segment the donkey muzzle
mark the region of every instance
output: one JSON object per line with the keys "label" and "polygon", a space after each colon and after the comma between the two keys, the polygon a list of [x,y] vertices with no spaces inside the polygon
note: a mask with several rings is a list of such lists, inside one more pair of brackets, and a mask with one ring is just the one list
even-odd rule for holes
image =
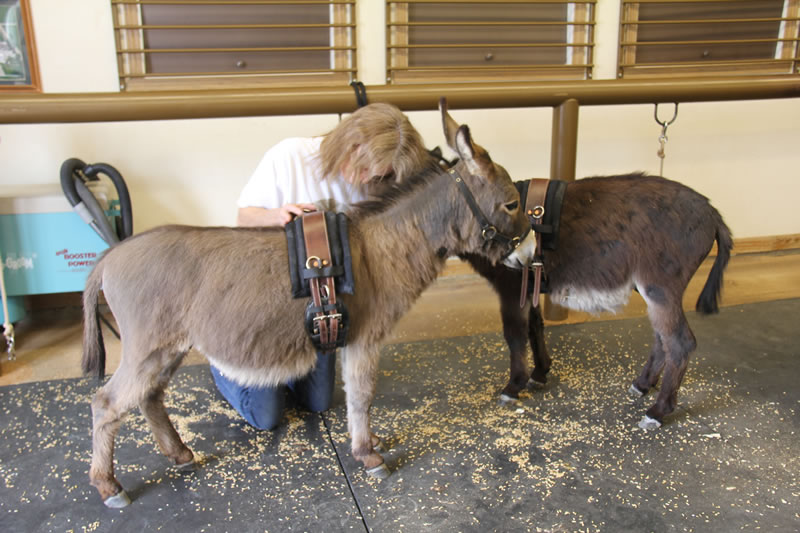
{"label": "donkey muzzle", "polygon": [[527,268],[533,262],[536,250],[536,240],[534,231],[529,231],[521,239],[516,247],[510,250],[508,254],[501,260],[503,264],[511,268],[521,270]]}

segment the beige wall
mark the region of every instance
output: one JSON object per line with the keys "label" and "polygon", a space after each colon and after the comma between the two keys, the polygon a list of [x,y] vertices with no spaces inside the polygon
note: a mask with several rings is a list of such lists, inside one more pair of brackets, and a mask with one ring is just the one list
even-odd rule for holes
{"label": "beige wall", "polygon": [[[264,151],[285,136],[322,134],[335,125],[338,115],[55,125],[0,125],[0,184],[57,183],[61,161],[76,156],[87,162],[107,162],[120,169],[132,193],[136,231],[165,223],[225,225],[234,223],[235,199]],[[800,99],[785,99],[720,103],[681,104],[677,121],[670,127],[664,174],[689,185],[713,199],[738,238],[800,233],[800,216],[795,208],[800,191]],[[118,90],[109,0],[66,2],[62,0],[31,0],[44,92],[106,92]],[[643,170],[658,173],[658,126],[653,120],[653,105],[581,107],[577,172],[583,176]],[[548,176],[552,110],[546,109],[451,110],[456,119],[471,126],[474,135],[516,179]],[[358,50],[359,79],[368,85],[384,84],[384,3],[364,0],[358,2]],[[613,78],[615,70],[618,3],[614,0],[600,0],[598,7],[596,78]],[[409,113],[430,147],[444,143],[436,112]],[[671,115],[672,104],[664,104],[661,115]]]}

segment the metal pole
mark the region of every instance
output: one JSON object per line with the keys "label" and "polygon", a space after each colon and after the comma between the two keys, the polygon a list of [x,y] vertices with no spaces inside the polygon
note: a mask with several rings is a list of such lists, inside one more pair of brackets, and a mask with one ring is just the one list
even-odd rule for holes
{"label": "metal pole", "polygon": [[551,149],[550,179],[555,179],[574,182],[576,173],[577,142],[579,103],[574,99],[568,99],[553,109],[553,115]]}
{"label": "metal pole", "polygon": [[[574,181],[576,174],[577,144],[579,105],[577,99],[568,99],[553,109],[551,149],[550,179],[568,181]],[[547,294],[545,295],[543,309],[543,318],[554,321],[564,321],[568,316],[568,309],[551,302]]]}
{"label": "metal pole", "polygon": [[[201,91],[174,91],[54,94],[12,94],[0,96],[0,124],[27,123],[69,123],[261,116],[296,115],[353,112],[357,107],[355,94],[349,86],[338,87],[239,89]],[[717,101],[800,97],[800,76],[766,76],[757,78],[720,78],[669,80],[589,80],[563,82],[511,82],[460,84],[382,85],[366,87],[368,102],[390,102],[407,111],[436,109],[439,97],[446,96],[452,109],[486,109],[510,107],[560,106],[565,100],[576,99],[583,105],[602,105],[671,102]]]}

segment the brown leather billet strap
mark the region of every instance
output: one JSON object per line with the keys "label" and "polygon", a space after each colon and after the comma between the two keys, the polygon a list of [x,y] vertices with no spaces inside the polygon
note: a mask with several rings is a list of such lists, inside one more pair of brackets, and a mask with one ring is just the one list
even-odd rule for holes
{"label": "brown leather billet strap", "polygon": [[530,179],[525,204],[525,209],[526,215],[533,221],[540,222],[544,214],[545,202],[550,179]]}
{"label": "brown leather billet strap", "polygon": [[[530,179],[525,205],[525,210],[532,227],[536,224],[541,224],[545,211],[545,203],[549,183],[549,179]],[[533,307],[537,307],[539,303],[541,287],[541,278],[543,269],[542,240],[541,232],[535,231],[536,246],[533,265],[534,271],[534,286],[532,298],[532,303]],[[525,300],[527,289],[527,276],[523,276],[523,286],[520,303],[521,307],[524,307]]]}
{"label": "brown leather billet strap", "polygon": [[[314,322],[319,329],[321,346],[335,346],[338,336],[340,315],[325,313],[323,309],[324,305],[335,306],[336,302],[335,284],[333,276],[322,276],[318,277],[310,277],[309,282],[313,305],[322,310],[316,314]],[[303,229],[307,260],[306,269],[322,269],[330,267],[332,262],[324,211],[303,214]]]}
{"label": "brown leather billet strap", "polygon": [[323,211],[315,211],[317,212],[306,213],[302,215],[303,221],[304,237],[307,255],[309,259],[317,258],[321,260],[322,264],[314,265],[318,268],[329,265],[331,260],[327,232],[326,220]]}
{"label": "brown leather billet strap", "polygon": [[520,308],[524,308],[526,302],[527,296],[527,290],[529,274],[529,265],[524,265],[522,271],[522,275],[520,297]]}

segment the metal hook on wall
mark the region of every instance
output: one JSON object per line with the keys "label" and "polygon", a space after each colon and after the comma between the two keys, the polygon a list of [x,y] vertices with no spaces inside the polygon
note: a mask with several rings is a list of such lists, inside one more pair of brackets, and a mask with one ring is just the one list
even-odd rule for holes
{"label": "metal hook on wall", "polygon": [[675,122],[678,114],[678,104],[677,101],[674,105],[674,112],[672,117],[669,121],[660,120],[658,112],[658,103],[655,104],[654,116],[655,120],[662,128],[659,138],[659,147],[657,154],[660,159],[660,169],[659,174],[663,176],[663,167],[665,155],[665,146],[668,139],[667,134],[667,130],[670,125]]}

